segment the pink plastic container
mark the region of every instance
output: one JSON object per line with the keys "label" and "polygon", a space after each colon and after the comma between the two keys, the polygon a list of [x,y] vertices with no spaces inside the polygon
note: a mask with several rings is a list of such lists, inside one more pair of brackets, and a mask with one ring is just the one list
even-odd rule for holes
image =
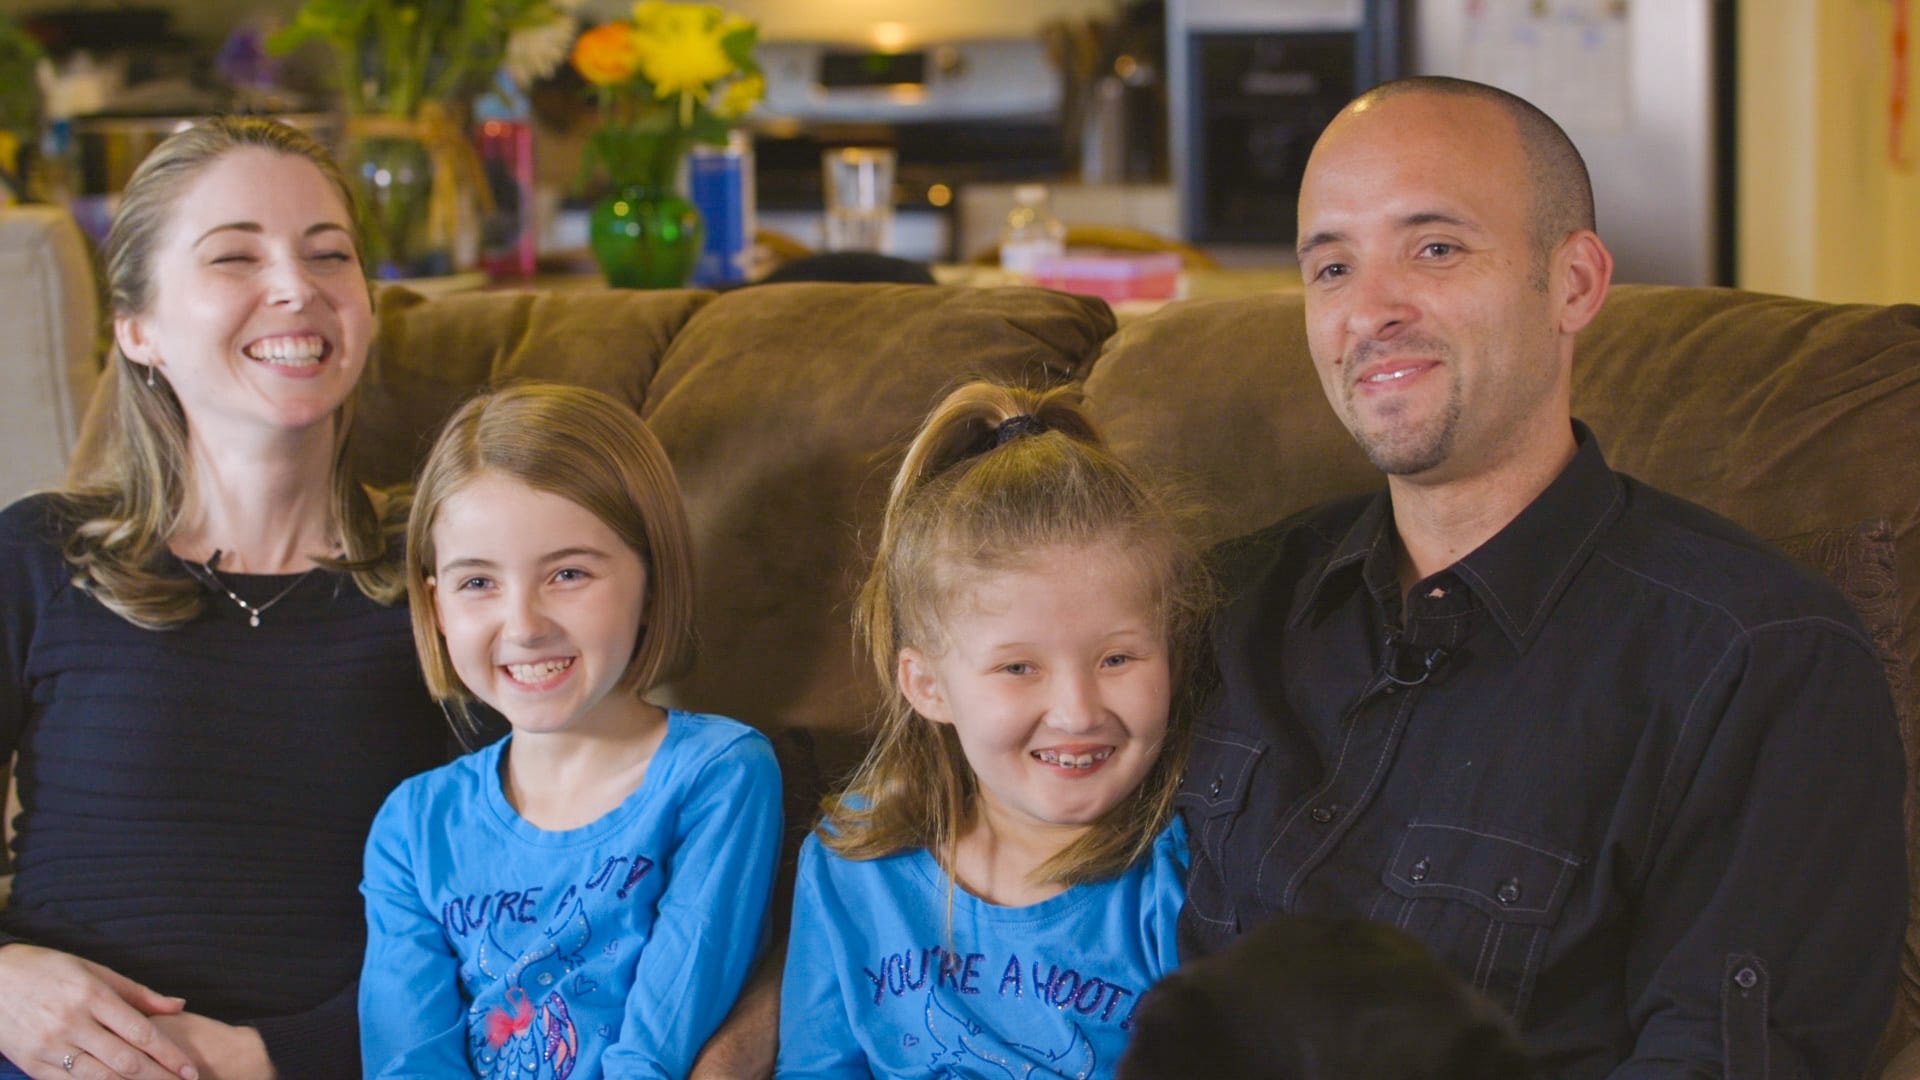
{"label": "pink plastic container", "polygon": [[1099,297],[1111,302],[1141,299],[1154,300],[1172,299],[1176,296],[1182,260],[1176,253],[1145,253],[1105,254],[1070,253],[1060,256],[1043,257],[1034,265],[1034,284],[1062,291]]}

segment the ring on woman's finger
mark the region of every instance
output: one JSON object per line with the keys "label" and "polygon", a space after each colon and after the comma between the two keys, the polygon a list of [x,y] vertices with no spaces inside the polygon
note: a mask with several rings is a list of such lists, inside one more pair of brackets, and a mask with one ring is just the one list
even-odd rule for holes
{"label": "ring on woman's finger", "polygon": [[72,1072],[76,1063],[76,1056],[71,1052],[64,1055],[61,1064],[64,1070],[70,1073]]}

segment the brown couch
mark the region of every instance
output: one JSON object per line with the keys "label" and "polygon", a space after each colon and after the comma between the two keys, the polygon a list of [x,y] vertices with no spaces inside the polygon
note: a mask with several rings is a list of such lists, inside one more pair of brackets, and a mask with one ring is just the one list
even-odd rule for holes
{"label": "brown couch", "polygon": [[[528,376],[587,383],[629,402],[650,422],[674,460],[689,505],[698,555],[700,660],[692,675],[669,689],[672,701],[733,715],[773,733],[798,796],[791,812],[804,824],[808,798],[858,754],[870,695],[849,638],[849,601],[898,450],[924,412],[954,383],[974,374],[1042,383],[1079,379],[1120,452],[1141,465],[1188,483],[1208,506],[1207,533],[1222,539],[1311,504],[1381,484],[1327,407],[1306,353],[1300,298],[1283,296],[1178,304],[1119,329],[1103,304],[1038,290],[798,284],[714,294],[586,292],[466,294],[430,301],[396,290],[381,297],[378,350],[359,397],[355,457],[373,480],[404,481],[442,418],[463,394],[489,381]],[[1725,290],[1619,287],[1577,349],[1574,410],[1593,427],[1616,468],[1714,509],[1825,569],[1853,597],[1888,652],[1912,775],[1920,700],[1920,307],[1839,307]],[[1904,954],[1901,1017],[1889,1047],[1906,1043],[1920,1006],[1913,933]]]}

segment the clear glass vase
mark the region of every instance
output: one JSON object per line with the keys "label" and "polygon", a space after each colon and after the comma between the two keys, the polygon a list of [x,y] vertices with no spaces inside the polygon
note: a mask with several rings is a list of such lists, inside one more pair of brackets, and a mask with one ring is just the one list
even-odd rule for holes
{"label": "clear glass vase", "polygon": [[445,275],[454,272],[452,243],[431,236],[429,207],[433,196],[435,163],[427,145],[418,138],[401,135],[381,134],[377,135],[348,135],[344,156],[350,177],[357,186],[366,246],[365,258],[373,276],[384,280]]}

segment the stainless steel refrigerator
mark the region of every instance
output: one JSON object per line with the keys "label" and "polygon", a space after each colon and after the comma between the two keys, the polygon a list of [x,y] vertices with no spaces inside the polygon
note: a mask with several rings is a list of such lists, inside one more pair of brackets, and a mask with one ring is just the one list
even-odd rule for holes
{"label": "stainless steel refrigerator", "polygon": [[1542,107],[1568,131],[1593,174],[1600,234],[1616,257],[1615,281],[1694,285],[1732,284],[1734,265],[1734,3],[1730,0],[1417,0],[1410,11],[1411,69],[1414,73],[1458,76],[1503,86]]}
{"label": "stainless steel refrigerator", "polygon": [[1295,204],[1306,160],[1317,135],[1343,104],[1365,88],[1400,73],[1405,52],[1401,31],[1405,0],[1167,0],[1170,162],[1186,238],[1203,244],[1292,248],[1296,226]]}
{"label": "stainless steel refrigerator", "polygon": [[1601,234],[1616,256],[1616,281],[1698,285],[1732,283],[1734,266],[1734,0],[1170,0],[1167,12],[1174,178],[1188,238],[1206,244],[1292,246],[1299,179],[1314,138],[1341,104],[1360,90],[1399,73],[1463,76],[1505,87],[1540,105],[1568,131],[1593,173]]}

